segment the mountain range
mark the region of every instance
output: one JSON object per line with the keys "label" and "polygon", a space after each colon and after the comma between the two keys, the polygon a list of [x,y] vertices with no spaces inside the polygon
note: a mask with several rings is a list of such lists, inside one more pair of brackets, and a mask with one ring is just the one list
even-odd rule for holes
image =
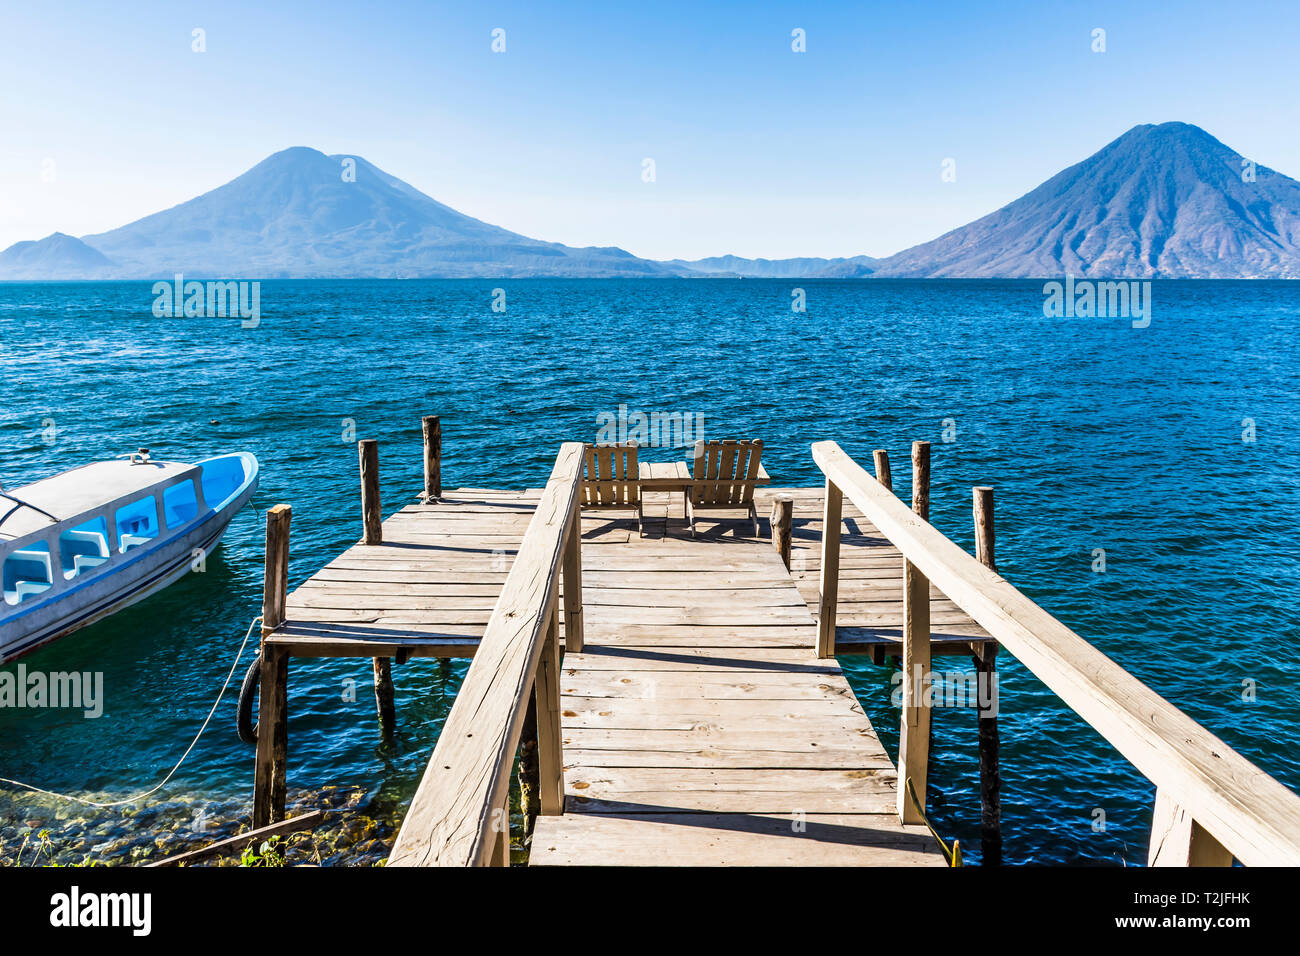
{"label": "mountain range", "polygon": [[972,223],[889,257],[751,259],[729,256],[661,262],[639,258],[618,247],[575,247],[533,239],[473,218],[444,205],[358,156],[329,155],[301,146],[277,152],[230,182],[196,198],[107,232],[76,238],[57,232],[39,241],[19,242],[0,253],[0,279],[27,280],[197,277],[243,278],[466,277],[772,277],[777,278],[982,277],[1233,278],[1300,278],[1300,182],[1250,161],[1194,125],[1168,123],[1135,127],[1077,165],[1069,167],[1022,197]]}

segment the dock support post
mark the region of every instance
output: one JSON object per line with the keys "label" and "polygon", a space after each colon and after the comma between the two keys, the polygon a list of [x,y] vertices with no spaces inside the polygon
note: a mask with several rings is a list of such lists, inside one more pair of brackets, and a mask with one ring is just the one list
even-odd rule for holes
{"label": "dock support post", "polygon": [[391,669],[392,663],[390,659],[385,657],[374,657],[372,661],[374,691],[381,734],[388,736],[395,731],[395,690]]}
{"label": "dock support post", "polygon": [[[901,822],[905,824],[921,824],[926,806],[928,766],[931,731],[931,706],[930,585],[928,579],[909,561],[905,560],[903,590],[903,689],[900,728],[897,808]],[[929,442],[914,442],[912,450],[913,511],[928,521],[930,467]],[[877,478],[892,491],[888,461],[883,452],[876,452]],[[919,807],[913,804],[907,785],[910,779]]]}
{"label": "dock support post", "polygon": [[[978,722],[981,810],[981,865],[996,866],[1002,864],[1002,838],[1000,826],[1000,790],[999,735],[996,714],[997,676],[996,659],[997,645],[985,645],[984,653],[975,655],[974,661],[977,678]],[[996,571],[994,507],[993,488],[985,486],[973,488],[973,514],[977,559],[991,570]]]}
{"label": "dock support post", "polygon": [[534,680],[534,698],[536,709],[538,780],[541,814],[549,816],[562,815],[564,795],[561,722],[560,715],[560,669],[558,603],[553,601],[549,625]]}
{"label": "dock support post", "polygon": [[363,521],[363,535],[361,543],[367,545],[377,545],[382,543],[382,528],[381,507],[378,478],[378,458],[377,441],[369,439],[359,441],[358,445]]}
{"label": "dock support post", "polygon": [[424,416],[422,422],[424,461],[424,501],[440,499],[442,494],[441,475],[441,428],[439,416]]}
{"label": "dock support post", "polygon": [[996,573],[994,506],[993,487],[978,486],[973,488],[973,517],[977,560]]}
{"label": "dock support post", "polygon": [[774,497],[771,508],[770,517],[771,538],[773,546],[788,571],[791,565],[793,510],[793,498],[788,495],[779,495]]}
{"label": "dock support post", "polygon": [[829,478],[825,481],[819,595],[817,658],[822,659],[833,658],[835,654],[835,639],[842,515],[842,492]]}
{"label": "dock support post", "polygon": [[[382,516],[379,486],[377,440],[367,439],[358,442],[358,446],[363,522],[363,532],[362,545],[382,545]],[[391,661],[387,658],[376,657],[372,659],[372,665],[375,697],[381,732],[386,735],[391,734],[395,727],[395,694],[391,671]]]}
{"label": "dock support post", "polygon": [[912,482],[913,500],[913,511],[924,520],[928,522],[930,501],[930,458],[931,446],[929,442],[915,440],[912,447],[913,478]]}
{"label": "dock support post", "polygon": [[1158,788],[1154,809],[1148,859],[1148,866],[1167,866],[1232,867],[1234,857],[1226,849],[1167,794]]}
{"label": "dock support post", "polygon": [[877,480],[888,490],[892,491],[892,483],[891,468],[887,451],[882,449],[880,450],[875,450],[873,454]]}
{"label": "dock support post", "polygon": [[258,828],[282,821],[285,815],[286,794],[288,653],[286,649],[268,644],[267,639],[285,620],[291,508],[285,503],[270,508],[266,516],[266,543],[260,653],[261,657],[258,731],[255,761],[255,779],[253,809],[253,827]]}
{"label": "dock support post", "polygon": [[564,601],[564,621],[565,653],[581,653],[584,645],[581,544],[582,538],[580,500],[575,497],[571,521],[571,531],[565,548],[562,570],[562,581]]}

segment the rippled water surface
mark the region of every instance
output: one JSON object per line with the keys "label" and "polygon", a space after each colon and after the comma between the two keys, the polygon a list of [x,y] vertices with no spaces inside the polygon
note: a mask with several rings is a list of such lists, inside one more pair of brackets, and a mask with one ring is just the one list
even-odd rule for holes
{"label": "rippled water surface", "polygon": [[[932,522],[969,548],[971,485],[996,486],[999,570],[1054,614],[1287,785],[1300,789],[1299,700],[1300,380],[1296,341],[1300,283],[1155,282],[1151,327],[1135,330],[1126,319],[1044,319],[1041,282],[805,281],[807,313],[791,312],[791,281],[475,281],[263,282],[261,326],[247,331],[232,319],[155,319],[149,283],[0,284],[0,481],[8,488],[140,446],[179,461],[245,448],[262,461],[262,487],[201,575],[23,659],[29,669],[103,671],[106,714],[0,709],[0,775],[105,801],[153,786],[178,758],[208,711],[261,597],[261,511],[280,500],[294,504],[291,584],[297,584],[360,536],[355,437],[380,439],[384,511],[409,501],[420,486],[420,415],[443,416],[446,486],[526,487],[544,482],[560,440],[595,438],[598,414],[619,408],[702,413],[710,437],[763,437],[766,466],[778,484],[821,484],[807,446],[832,437],[865,463],[877,446],[892,450],[897,490],[907,496],[906,455],[912,439],[933,441]],[[1001,699],[1004,841],[1007,862],[1143,863],[1154,788],[1005,652]],[[400,736],[387,746],[377,736],[367,661],[293,663],[289,787],[305,801],[321,786],[380,823],[339,841],[367,862],[416,784],[467,663],[410,662],[396,669]],[[96,812],[0,789],[0,856],[44,828],[53,853],[66,860],[144,858],[206,820],[229,821],[249,808],[253,755],[236,737],[231,696],[172,784],[143,810]],[[931,778],[934,823],[978,858],[978,774],[973,711],[936,712]],[[890,669],[849,659],[850,681],[892,752],[898,715],[889,705]],[[493,288],[505,289],[507,312],[492,312]],[[345,678],[357,679],[357,702],[342,700]],[[1256,441],[1242,441],[1245,418],[1255,422]],[[680,460],[682,450],[660,449],[649,457]],[[1093,571],[1096,549],[1105,549],[1106,572]]]}

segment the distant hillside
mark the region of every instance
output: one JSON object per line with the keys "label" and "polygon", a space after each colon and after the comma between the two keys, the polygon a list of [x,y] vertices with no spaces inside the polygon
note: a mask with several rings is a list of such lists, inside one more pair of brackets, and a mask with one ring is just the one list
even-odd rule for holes
{"label": "distant hillside", "polygon": [[[114,275],[124,277],[169,277],[178,271],[193,276],[245,277],[596,276],[668,276],[679,271],[614,248],[577,248],[535,240],[466,216],[436,201],[360,157],[325,154],[299,146],[276,153],[232,181],[194,199],[109,232],[84,237],[84,244],[108,257]],[[75,270],[78,261],[64,256],[70,249],[48,251],[50,272]],[[355,181],[344,181],[345,161],[355,162]],[[0,277],[13,277],[1,267]]]}
{"label": "distant hillside", "polygon": [[670,259],[666,264],[703,275],[720,276],[737,276],[759,278],[857,277],[871,275],[878,260],[865,256],[829,259],[825,258],[751,259],[729,255],[695,260]]}
{"label": "distant hillside", "polygon": [[115,264],[100,252],[75,237],[56,232],[41,240],[19,242],[0,252],[0,277],[10,279],[78,279],[107,277],[115,270]]}
{"label": "distant hillside", "polygon": [[1254,182],[1243,181],[1243,157],[1198,127],[1182,123],[1137,126],[1084,161],[1065,170],[1021,198],[979,220],[881,261],[875,275],[926,277],[1039,277],[1064,275],[1103,277],[1300,278],[1300,183],[1259,164],[1254,168]]}

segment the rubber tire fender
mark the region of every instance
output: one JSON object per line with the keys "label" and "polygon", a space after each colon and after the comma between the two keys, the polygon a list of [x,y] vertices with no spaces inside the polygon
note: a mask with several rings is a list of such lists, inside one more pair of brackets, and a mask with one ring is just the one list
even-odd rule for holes
{"label": "rubber tire fender", "polygon": [[251,663],[243,679],[239,693],[237,709],[237,732],[240,740],[249,745],[256,745],[258,737],[258,724],[253,717],[254,702],[260,681],[261,656],[260,650]]}

